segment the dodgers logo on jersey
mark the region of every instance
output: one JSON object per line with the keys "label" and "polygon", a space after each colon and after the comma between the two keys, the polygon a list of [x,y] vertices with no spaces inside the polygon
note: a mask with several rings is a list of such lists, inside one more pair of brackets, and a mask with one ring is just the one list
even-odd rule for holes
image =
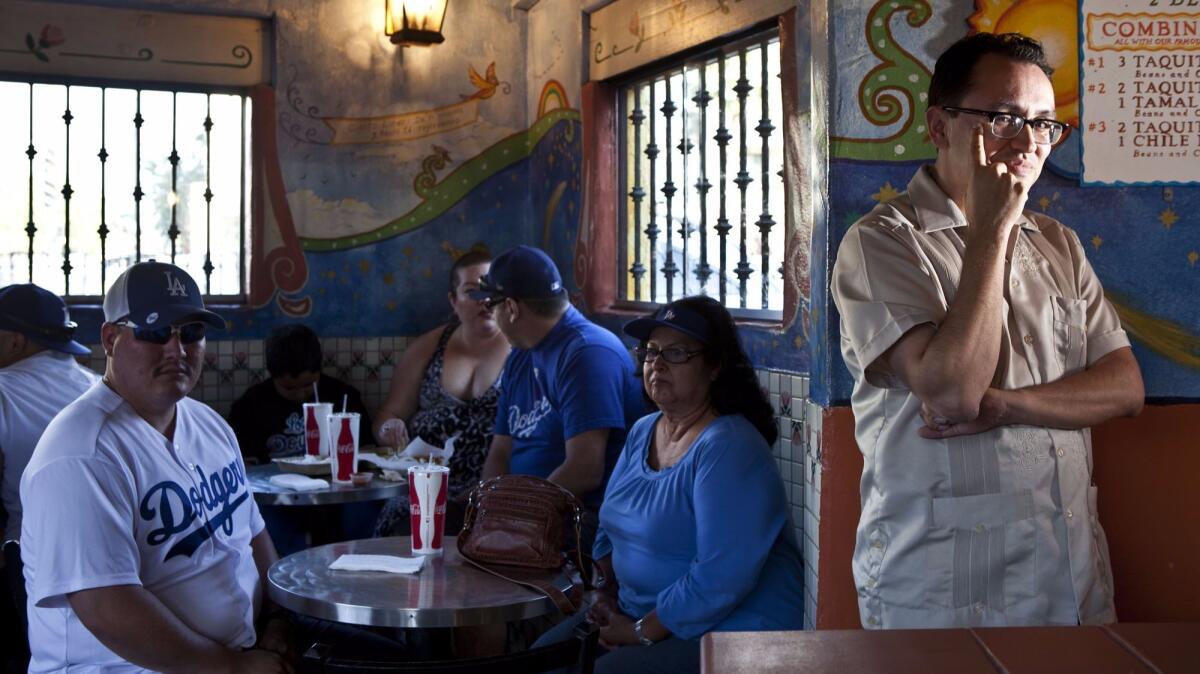
{"label": "dodgers logo on jersey", "polygon": [[516,405],[510,405],[508,412],[509,428],[511,436],[517,438],[530,438],[541,420],[554,411],[548,399],[544,396],[533,402],[531,409],[527,412],[522,412],[520,407]]}
{"label": "dodgers logo on jersey", "polygon": [[[190,557],[203,543],[220,531],[227,536],[233,533],[234,513],[249,497],[244,471],[240,461],[236,459],[206,476],[200,466],[194,468],[199,479],[193,485],[186,488],[173,481],[165,480],[152,486],[140,501],[140,517],[149,522],[157,521],[161,526],[150,531],[146,538],[148,545],[160,546],[178,534],[189,531],[170,547],[165,560],[180,555]],[[193,528],[198,519],[200,524]]]}
{"label": "dodgers logo on jersey", "polygon": [[265,443],[270,457],[281,457],[306,453],[306,443],[304,423],[300,413],[292,412],[284,422],[285,427],[284,432],[270,435]]}

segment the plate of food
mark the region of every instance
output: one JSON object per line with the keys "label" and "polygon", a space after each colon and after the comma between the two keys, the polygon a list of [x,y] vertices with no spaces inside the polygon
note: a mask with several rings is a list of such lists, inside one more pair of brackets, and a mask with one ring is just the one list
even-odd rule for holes
{"label": "plate of food", "polygon": [[394,470],[386,469],[382,469],[380,476],[381,480],[392,482],[407,482],[407,477],[406,473]]}
{"label": "plate of food", "polygon": [[360,464],[364,463],[382,470],[389,470],[401,472],[405,472],[409,467],[424,463],[420,460],[409,457],[399,456],[388,457],[371,454],[360,454],[359,457]]}
{"label": "plate of food", "polygon": [[279,468],[281,472],[296,473],[309,476],[320,476],[329,477],[331,474],[329,460],[323,457],[313,457],[306,455],[302,456],[273,458],[272,460]]}

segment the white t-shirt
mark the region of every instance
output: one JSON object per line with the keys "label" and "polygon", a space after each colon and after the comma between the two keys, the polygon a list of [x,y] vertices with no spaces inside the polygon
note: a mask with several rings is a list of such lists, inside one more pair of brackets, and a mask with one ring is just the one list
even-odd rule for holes
{"label": "white t-shirt", "polygon": [[65,596],[79,590],[120,585],[142,585],[191,629],[231,648],[250,647],[255,641],[254,620],[261,595],[260,580],[249,541],[265,527],[249,488],[235,436],[224,420],[206,405],[186,398],[177,403],[174,442],[166,439],[105,384],[98,383],[56,417],[42,437],[21,481],[24,515],[22,550],[28,599],[32,672],[143,672],[104,647],[79,621]]}
{"label": "white t-shirt", "polygon": [[62,409],[77,398],[100,378],[95,373],[81,366],[68,354],[47,350],[26,358],[0,370],[0,450],[3,454],[3,475],[0,481],[0,498],[8,515],[7,527],[0,533],[0,540],[20,539],[22,513],[19,492],[20,478],[39,439],[49,423]]}

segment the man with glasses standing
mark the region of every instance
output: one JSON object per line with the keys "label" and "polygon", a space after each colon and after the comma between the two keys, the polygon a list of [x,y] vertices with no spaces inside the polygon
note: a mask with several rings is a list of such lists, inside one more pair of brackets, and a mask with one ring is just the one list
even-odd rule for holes
{"label": "man with glasses standing", "polygon": [[857,440],[864,457],[860,516],[853,565],[864,628],[886,628],[1103,623],[1115,621],[1111,570],[1091,479],[1090,426],[1117,416],[1138,414],[1143,404],[1143,385],[1129,343],[1075,233],[1050,217],[1024,209],[1028,194],[1065,125],[1055,119],[1055,98],[1042,45],[1022,35],[982,33],[959,40],[938,58],[930,88],[926,124],[937,151],[935,163],[921,168],[902,195],[875,208],[851,228],[840,246],[831,287],[841,318],[841,351],[855,382],[853,398]]}
{"label": "man with glasses standing", "polygon": [[626,432],[643,411],[642,392],[628,351],[614,334],[588,320],[569,303],[557,267],[545,252],[528,246],[517,246],[496,257],[471,297],[483,302],[494,311],[497,326],[513,346],[499,381],[500,391],[494,436],[483,471],[484,479],[507,473],[536,475],[572,490],[592,510],[598,509],[607,479],[624,444]]}
{"label": "man with glasses standing", "polygon": [[[235,436],[225,421],[210,408],[186,397],[198,381],[204,361],[206,329],[224,329],[225,321],[205,307],[196,281],[177,266],[152,261],[132,265],[112,284],[105,297],[101,341],[108,359],[104,378],[55,418],[40,440],[21,483],[24,518],[22,536],[30,621],[31,672],[65,671],[68,667],[168,672],[284,672],[290,669],[275,652],[249,649],[256,645],[282,646],[281,620],[267,627],[255,621],[264,614],[266,571],[277,556],[250,491]],[[255,627],[266,627],[262,641]]]}

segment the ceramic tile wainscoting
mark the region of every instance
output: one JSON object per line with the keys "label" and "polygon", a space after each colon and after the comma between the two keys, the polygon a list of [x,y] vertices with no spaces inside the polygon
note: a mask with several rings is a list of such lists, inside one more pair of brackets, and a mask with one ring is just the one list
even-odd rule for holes
{"label": "ceramic tile wainscoting", "polygon": [[[805,627],[812,629],[816,614],[819,504],[820,500],[820,461],[821,407],[808,401],[809,381],[808,376],[768,370],[758,370],[759,382],[769,398],[779,424],[779,437],[773,450],[788,496],[795,536],[804,554],[806,598]],[[323,372],[356,386],[362,393],[365,405],[371,410],[377,410],[386,397],[394,368],[411,338],[405,337],[371,337],[367,338],[331,338],[323,340]],[[262,340],[213,340],[208,343],[204,371],[192,397],[208,404],[223,415],[227,415],[233,402],[247,387],[268,377],[265,365]],[[88,365],[98,372],[103,372],[105,359],[102,349],[94,344]]]}
{"label": "ceramic tile wainscoting", "polygon": [[807,376],[767,370],[758,370],[760,384],[767,393],[779,424],[780,434],[773,450],[788,495],[795,535],[802,551],[805,568],[805,629],[811,629],[815,626],[817,589],[818,532],[820,496],[820,441],[822,408],[808,400],[809,380]]}

